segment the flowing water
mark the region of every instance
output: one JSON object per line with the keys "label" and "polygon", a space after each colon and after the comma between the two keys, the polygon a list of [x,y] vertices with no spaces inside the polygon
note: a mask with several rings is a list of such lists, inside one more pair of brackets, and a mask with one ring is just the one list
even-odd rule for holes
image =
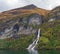
{"label": "flowing water", "polygon": [[37,38],[32,42],[34,43],[30,44],[28,48],[27,48],[30,54],[38,54],[38,52],[39,51],[35,50],[35,48],[38,43],[40,36],[40,28],[38,31]]}
{"label": "flowing water", "polygon": [[38,33],[36,39],[34,40],[32,44],[31,43],[27,49],[29,50],[0,50],[0,54],[60,54],[60,50],[41,50],[39,51],[35,50],[35,48],[38,43],[40,36],[40,30],[39,28]]}

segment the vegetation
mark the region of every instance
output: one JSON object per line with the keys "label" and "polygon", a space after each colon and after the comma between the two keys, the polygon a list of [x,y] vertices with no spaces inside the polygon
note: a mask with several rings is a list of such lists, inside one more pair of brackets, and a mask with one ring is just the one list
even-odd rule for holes
{"label": "vegetation", "polygon": [[[38,49],[59,49],[60,47],[60,23],[59,25],[60,21],[60,20],[55,20],[57,21],[46,23],[44,23],[41,27],[41,37],[37,46]],[[44,27],[44,25],[45,25],[45,26]]]}
{"label": "vegetation", "polygon": [[8,39],[0,40],[0,49],[26,49],[29,45],[30,44],[33,42],[34,38],[33,39],[34,35],[30,36],[24,36],[26,35],[22,36],[21,38],[12,38]]}
{"label": "vegetation", "polygon": [[[28,10],[24,9],[23,10],[21,9],[16,9],[4,12],[0,13],[0,25],[3,25],[1,26],[0,27],[0,31],[4,28],[6,28],[10,26],[12,26],[18,21],[20,26],[22,24],[23,25],[24,24],[26,26],[30,26],[34,28],[35,29],[41,28],[41,36],[38,43],[37,48],[38,49],[60,49],[60,9],[58,6],[58,9],[54,10],[56,9],[54,9],[50,11],[38,8],[30,9],[26,9]],[[4,40],[0,39],[0,49],[26,49],[29,45],[30,44],[34,41],[35,35],[34,34],[32,35],[28,35],[30,36],[25,35],[21,36],[20,34],[19,38],[15,38],[3,39]],[[44,20],[43,24],[39,25],[40,26],[34,25],[28,25],[28,21],[27,23],[24,23],[18,20],[22,19],[20,18],[24,18],[25,21],[25,19],[28,20],[25,18],[28,18],[34,14],[34,13],[39,14],[43,16],[44,16],[43,22]],[[51,22],[46,22],[50,19],[52,18],[53,20],[54,18],[57,19]]]}

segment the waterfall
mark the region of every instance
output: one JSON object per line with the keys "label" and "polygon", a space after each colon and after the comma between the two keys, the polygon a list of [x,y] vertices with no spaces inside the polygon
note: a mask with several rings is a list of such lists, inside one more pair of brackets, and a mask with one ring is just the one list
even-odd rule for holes
{"label": "waterfall", "polygon": [[30,50],[34,50],[34,49],[38,43],[40,35],[40,29],[38,29],[38,31],[37,38],[33,41],[32,45],[31,43],[27,49]]}

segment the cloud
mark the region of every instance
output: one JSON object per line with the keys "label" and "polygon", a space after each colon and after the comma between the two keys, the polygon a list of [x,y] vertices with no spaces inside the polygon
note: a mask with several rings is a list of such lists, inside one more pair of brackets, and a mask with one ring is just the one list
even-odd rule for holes
{"label": "cloud", "polygon": [[30,0],[31,3],[34,4],[39,7],[42,8],[51,10],[52,9],[55,7],[60,5],[60,0]]}
{"label": "cloud", "polygon": [[27,0],[0,0],[0,12],[7,10],[8,10],[20,7],[30,4],[32,4]]}
{"label": "cloud", "polygon": [[60,0],[0,0],[0,12],[7,10],[8,10],[20,7],[27,6],[25,5],[33,4],[41,8],[47,9],[51,9],[50,10],[55,7],[60,5]]}
{"label": "cloud", "polygon": [[6,4],[6,2],[2,0],[0,0],[0,11],[1,11],[5,10],[9,8],[8,4]]}

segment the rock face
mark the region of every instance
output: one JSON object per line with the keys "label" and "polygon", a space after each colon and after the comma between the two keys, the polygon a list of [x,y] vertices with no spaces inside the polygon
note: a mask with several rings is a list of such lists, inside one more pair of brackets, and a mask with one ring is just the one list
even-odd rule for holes
{"label": "rock face", "polygon": [[38,14],[34,14],[31,16],[29,16],[29,24],[32,25],[30,24],[35,25],[41,25],[43,20],[43,16]]}
{"label": "rock face", "polygon": [[[0,14],[0,39],[3,39],[8,37],[9,38],[13,36],[15,36],[14,34],[16,34],[17,37],[18,35],[30,35],[30,34],[33,34],[36,33],[36,31],[38,29],[34,28],[36,25],[37,27],[40,26],[42,23],[43,22],[43,16],[42,16],[43,14],[39,12],[39,11],[41,11],[44,13],[48,10],[40,9],[34,5],[29,5],[21,8],[14,9],[9,11],[5,11],[5,12],[3,12]],[[35,11],[38,10],[38,12]],[[40,15],[40,14],[42,14]],[[39,13],[38,12],[39,12]],[[25,16],[26,15],[26,16]],[[4,17],[3,16],[4,16]]]}
{"label": "rock face", "polygon": [[[2,37],[5,37],[6,38],[6,37],[9,37],[9,38],[13,36],[15,36],[14,34],[16,34],[17,37],[17,36],[22,34],[22,35],[30,35],[30,34],[33,34],[36,33],[37,30],[36,28],[39,27],[43,23],[44,20],[43,19],[44,19],[44,17],[46,16],[41,13],[41,9],[40,9],[40,13],[38,13],[38,10],[39,8],[36,7],[36,6],[33,5],[25,6],[26,7],[18,8],[18,9],[14,9],[15,10],[7,11],[0,14],[0,18],[2,19],[0,20],[0,38],[4,39]],[[47,19],[49,23],[50,21],[54,21],[54,20],[60,20],[60,7],[57,7],[56,8],[50,11],[50,13],[46,15],[48,15]],[[34,9],[34,12],[31,10]],[[44,14],[45,12],[42,11]],[[30,11],[27,11],[27,10],[30,10]],[[20,15],[20,13],[23,13]],[[36,10],[36,8],[38,9]],[[11,14],[13,12],[13,14]],[[17,12],[18,12],[18,15]],[[21,9],[23,9],[21,10]],[[24,14],[22,15],[22,14]],[[3,16],[5,16],[3,17]],[[19,11],[18,10],[19,10]],[[35,10],[36,10],[36,11]],[[22,12],[21,12],[22,11]],[[30,13],[29,13],[30,12]],[[28,13],[29,13],[29,14]],[[7,18],[7,19],[6,18]]]}
{"label": "rock face", "polygon": [[49,13],[48,17],[50,21],[51,18],[52,19],[56,20],[60,20],[60,6],[59,6],[55,8]]}
{"label": "rock face", "polygon": [[[36,26],[40,26],[41,25],[43,20],[43,16],[35,13],[36,14],[32,14],[27,17],[23,18],[18,18],[18,19],[14,21],[15,20],[8,21],[7,20],[6,25],[9,25],[9,26],[1,31],[0,32],[0,39],[3,39],[8,37],[9,38],[14,36],[15,33],[17,35],[15,36],[22,35],[27,35],[36,33],[37,29],[35,29],[34,30],[33,25]],[[12,24],[12,22],[13,22],[13,23]],[[10,24],[11,24],[12,25],[10,25]]]}

